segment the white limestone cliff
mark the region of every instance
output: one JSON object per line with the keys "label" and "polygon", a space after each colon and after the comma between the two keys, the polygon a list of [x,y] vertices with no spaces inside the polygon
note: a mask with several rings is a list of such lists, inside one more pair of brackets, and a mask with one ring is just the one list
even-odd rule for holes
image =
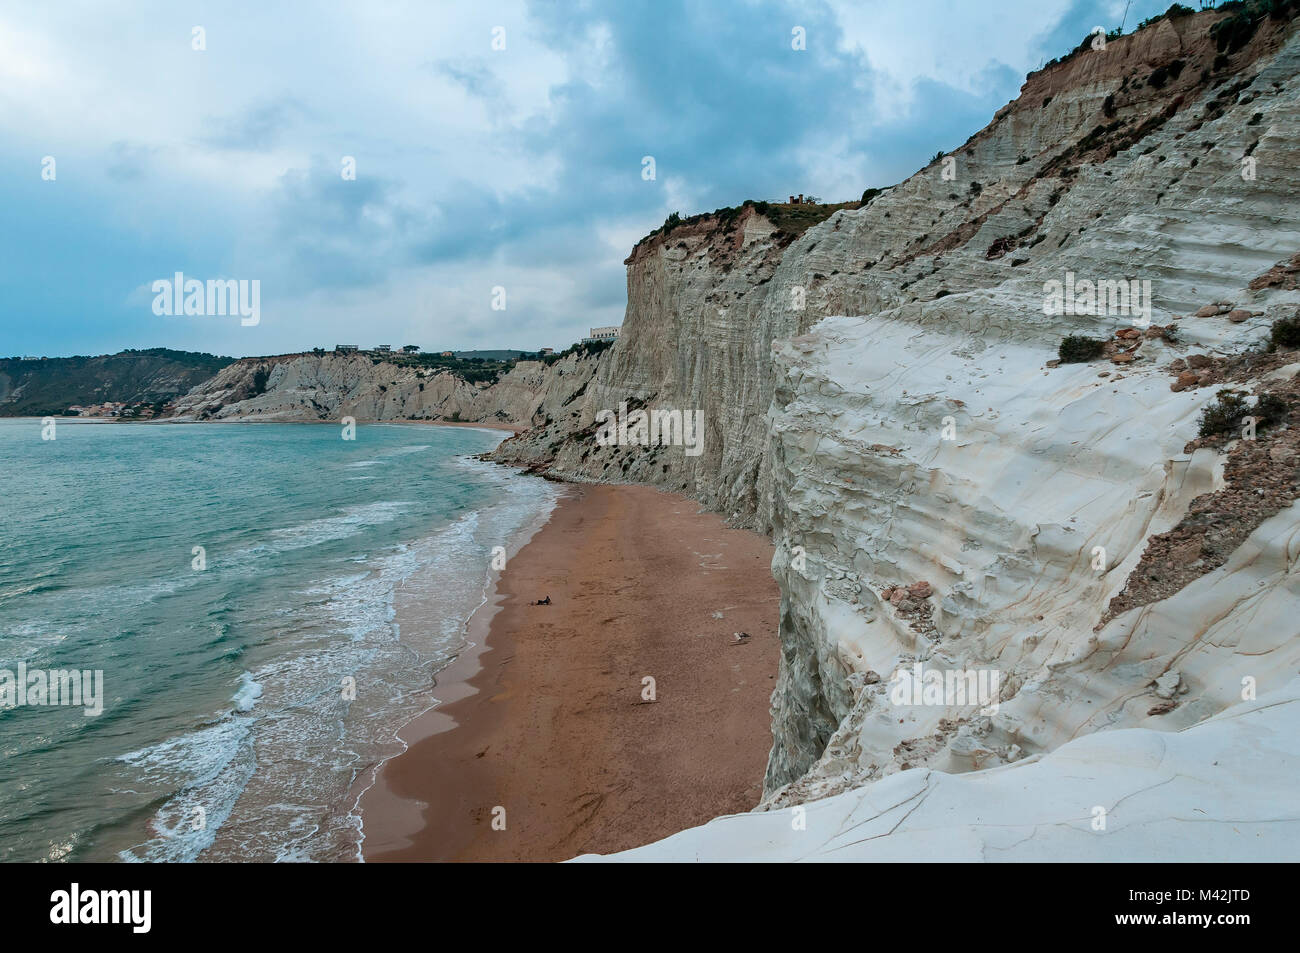
{"label": "white limestone cliff", "polygon": [[[1221,59],[1209,31],[1222,11],[1164,20],[1101,51],[1086,49],[1029,78],[1020,97],[952,156],[953,179],[939,161],[858,208],[842,209],[789,242],[757,207],[691,222],[643,241],[629,259],[629,305],[622,339],[600,366],[572,416],[504,442],[496,456],[574,479],[651,483],[686,492],[737,521],[771,533],[778,551],[772,568],[782,590],[782,665],[772,704],[774,743],[760,813],[714,822],[633,857],[718,857],[745,839],[749,857],[821,857],[825,842],[770,835],[789,822],[761,815],[808,803],[850,838],[847,815],[866,803],[866,838],[936,784],[952,828],[979,815],[960,800],[1000,777],[1062,789],[1078,754],[1099,757],[1097,780],[1121,797],[1148,782],[1133,758],[1166,743],[1180,764],[1263,722],[1295,717],[1297,560],[1300,556],[1296,416],[1300,352],[1263,353],[1271,322],[1297,313],[1300,240],[1300,43],[1292,21],[1261,18],[1249,43]],[[626,400],[637,406],[703,410],[707,449],[693,459],[677,448],[595,447],[594,414]],[[1251,441],[1198,441],[1198,419],[1218,385],[1290,397],[1292,414]],[[1142,316],[1045,313],[1046,282],[1078,279],[1151,282],[1150,326]],[[996,697],[978,702],[899,703],[890,677],[919,663],[925,670],[998,673]],[[1254,748],[1272,797],[1286,793],[1295,750]],[[1056,366],[1057,347],[1069,333],[1110,340],[1102,360]],[[1222,715],[1263,692],[1290,691],[1280,710],[1260,719]],[[871,841],[853,856],[899,858],[928,844],[923,837]],[[1016,856],[1041,856],[1064,839],[1029,824]],[[1227,782],[1205,810],[1230,818],[1238,786]],[[1046,826],[1087,815],[1073,800],[1044,813]],[[1125,858],[1164,856],[1142,837],[1115,852]],[[955,853],[1015,843],[971,835]],[[1289,816],[1279,830],[1294,857],[1296,827]],[[1261,800],[1250,824],[1278,813]]]}
{"label": "white limestone cliff", "polygon": [[309,353],[239,360],[188,393],[176,403],[175,419],[290,421],[336,421],[347,415],[363,421],[447,420],[528,426],[541,423],[567,412],[566,407],[582,394],[596,367],[597,357],[575,353],[549,364],[522,359],[494,382],[473,383],[450,371],[400,364],[362,354]]}

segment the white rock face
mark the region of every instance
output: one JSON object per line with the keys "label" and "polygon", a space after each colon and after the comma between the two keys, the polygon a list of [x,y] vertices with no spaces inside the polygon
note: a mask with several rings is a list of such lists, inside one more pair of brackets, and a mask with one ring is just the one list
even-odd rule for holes
{"label": "white rock face", "polygon": [[[1208,123],[1203,105],[1184,107],[1146,143],[1099,166],[1080,167],[1079,182],[1047,210],[1038,231],[1047,237],[997,286],[959,292],[948,259],[940,270],[952,295],[880,309],[870,317],[828,317],[806,335],[776,344],[777,385],[770,414],[770,517],[778,550],[773,569],[783,588],[783,666],[773,703],[775,742],[767,776],[768,805],[786,805],[921,764],[965,771],[1005,763],[1100,729],[1133,726],[1184,727],[1239,701],[1243,678],[1266,690],[1291,679],[1300,651],[1287,607],[1295,604],[1297,509],[1289,507],[1259,527],[1225,564],[1168,598],[1103,621],[1109,601],[1124,588],[1152,536],[1177,525],[1194,498],[1221,486],[1222,454],[1208,450],[1182,452],[1215,388],[1173,392],[1164,364],[1187,353],[1232,354],[1256,345],[1268,319],[1296,312],[1296,291],[1250,287],[1252,280],[1300,247],[1300,196],[1282,172],[1297,156],[1300,45],[1294,38],[1254,65],[1253,82],[1226,99],[1212,88],[1202,98],[1226,112]],[[1129,317],[1044,315],[1044,282],[1070,273],[1097,278],[1151,278],[1155,302],[1152,323],[1163,324],[1205,302],[1232,302],[1261,316],[1238,324],[1219,317],[1180,319],[1177,345],[1144,338],[1135,363],[1046,366],[1063,335],[1083,331],[1105,337],[1131,323]],[[969,705],[897,706],[887,699],[890,674],[917,661],[940,671],[994,669],[1000,674],[1000,710],[990,716]],[[879,597],[882,589],[921,580],[933,584],[929,635]],[[1240,156],[1252,145],[1267,173],[1243,179]],[[1173,710],[1147,714],[1174,699]]]}
{"label": "white rock face", "polygon": [[[1054,748],[1081,734],[1121,725],[1184,727],[1239,701],[1243,678],[1252,677],[1261,692],[1289,680],[1300,661],[1300,641],[1286,617],[1295,601],[1300,512],[1294,504],[1261,525],[1225,563],[1167,599],[1125,612],[1094,630],[1141,558],[1149,538],[1178,524],[1193,498],[1218,488],[1221,453],[1206,449],[1182,453],[1214,388],[1174,393],[1168,375],[1153,369],[1100,378],[1095,363],[1044,368],[1050,352],[1015,342],[987,342],[977,356],[955,356],[970,337],[955,314],[921,325],[886,314],[867,319],[833,318],[779,348],[778,362],[787,372],[772,417],[776,574],[783,590],[783,666],[773,702],[776,738],[767,778],[771,804],[795,803],[922,763],[960,771],[988,767]],[[982,705],[901,705],[891,702],[889,676],[917,662],[939,671],[997,670],[999,711],[981,716]],[[921,631],[880,592],[921,580],[932,584],[930,634]],[[1177,692],[1178,708],[1157,716],[1146,712]]]}
{"label": "white rock face", "polygon": [[[335,421],[346,415],[364,421],[448,419],[469,422],[532,425],[572,411],[566,406],[579,397],[596,369],[597,358],[571,355],[549,365],[536,361],[520,361],[494,383],[472,384],[453,373],[373,361],[367,355],[327,353],[244,359],[231,365],[178,401],[175,415],[182,419],[289,421]],[[259,394],[255,379],[260,372],[266,374],[265,390]]]}
{"label": "white rock face", "polygon": [[1300,681],[1253,703],[1244,703],[1180,733],[1130,729],[1086,735],[1045,756],[978,773],[950,774],[935,770],[908,771],[838,795],[787,810],[723,817],[644,847],[605,857],[585,854],[579,861],[769,861],[884,862],[930,861],[1135,862],[1148,861],[1291,862],[1300,838],[1300,813],[1294,797],[1295,767],[1300,760]]}
{"label": "white rock face", "polygon": [[[827,315],[873,315],[896,309],[907,320],[948,296],[971,295],[944,310],[955,315],[970,307],[974,354],[993,333],[1054,349],[1066,331],[1108,335],[1119,322],[1084,315],[1050,322],[1042,320],[1043,282],[1073,273],[1090,280],[1150,279],[1155,301],[1151,320],[1162,324],[1217,300],[1233,301],[1260,313],[1225,340],[1222,319],[1198,320],[1182,328],[1184,342],[1221,350],[1259,332],[1278,314],[1264,312],[1260,299],[1236,297],[1253,278],[1300,250],[1300,222],[1295,212],[1297,50],[1287,27],[1268,20],[1226,71],[1213,72],[1215,48],[1207,33],[1218,13],[1168,20],[1029,77],[1020,96],[951,156],[953,179],[945,178],[945,163],[936,162],[855,210],[841,210],[792,241],[753,209],[678,227],[640,242],[628,260],[628,303],[621,340],[604,359],[574,416],[501,445],[496,458],[580,480],[649,483],[688,493],[739,524],[770,532],[772,491],[766,417],[779,379],[770,354],[774,343],[806,332]],[[670,446],[657,453],[595,447],[594,416],[623,402],[703,412],[707,445],[697,458]],[[1176,58],[1185,62],[1177,78],[1157,88],[1148,82],[1152,72]],[[1254,159],[1254,180],[1242,179],[1243,159]]]}
{"label": "white rock face", "polygon": [[[1173,360],[1237,355],[1260,346],[1273,319],[1296,314],[1300,201],[1293,170],[1300,166],[1300,44],[1292,25],[1265,20],[1249,46],[1218,69],[1208,29],[1221,12],[1173,19],[1038,73],[988,127],[952,154],[952,179],[939,161],[857,210],[841,210],[784,247],[768,219],[753,211],[679,228],[641,243],[629,260],[629,302],[623,337],[599,368],[576,417],[503,443],[497,455],[579,479],[648,482],[688,492],[739,522],[771,532],[778,549],[772,569],[782,588],[782,667],[773,699],[773,746],[762,809],[773,812],[818,799],[838,825],[861,799],[890,826],[933,784],[956,805],[996,777],[1065,786],[1064,749],[1114,757],[1117,783],[1133,728],[1139,752],[1169,740],[1248,731],[1235,722],[1176,735],[1259,693],[1287,686],[1300,664],[1295,618],[1300,511],[1292,502],[1259,523],[1223,561],[1176,590],[1112,614],[1110,601],[1135,583],[1152,538],[1182,524],[1194,499],[1224,488],[1225,448],[1185,450],[1218,387],[1173,385]],[[1151,325],[1177,325],[1173,340],[1141,334],[1119,360],[1048,367],[1066,334],[1109,338],[1136,325],[1131,313],[1049,314],[1047,282],[1150,281]],[[705,411],[707,451],[690,459],[677,448],[593,450],[593,414],[622,400]],[[897,698],[893,674],[921,670],[984,677],[992,697]],[[713,825],[657,845],[653,856],[719,856]],[[755,845],[789,822],[756,814],[715,823]],[[927,841],[897,839],[862,848],[865,856],[929,858]],[[822,848],[770,835],[782,857],[812,856]],[[1057,820],[1088,819],[1088,805],[1053,806]],[[1132,859],[1160,858],[1154,839],[1134,841]],[[1040,856],[1011,837],[989,842],[1020,856]],[[1275,381],[1295,378],[1295,364],[1269,371]],[[953,807],[951,828],[977,816]]]}

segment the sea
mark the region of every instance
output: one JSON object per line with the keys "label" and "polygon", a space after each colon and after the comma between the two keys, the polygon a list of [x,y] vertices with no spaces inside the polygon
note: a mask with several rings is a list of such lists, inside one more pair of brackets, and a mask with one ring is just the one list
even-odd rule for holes
{"label": "sea", "polygon": [[[512,555],[545,520],[560,493],[554,484],[476,459],[507,436],[501,431],[413,424],[358,424],[350,441],[338,425],[255,423],[113,423],[78,420],[0,419],[0,861],[334,861],[359,859],[364,832],[355,802],[376,765],[404,749],[396,732],[437,703],[435,675],[466,647],[466,620],[489,598],[499,557]],[[33,688],[55,671],[82,673],[90,695],[98,672],[103,684],[94,706],[74,697],[66,680],[57,706]]]}

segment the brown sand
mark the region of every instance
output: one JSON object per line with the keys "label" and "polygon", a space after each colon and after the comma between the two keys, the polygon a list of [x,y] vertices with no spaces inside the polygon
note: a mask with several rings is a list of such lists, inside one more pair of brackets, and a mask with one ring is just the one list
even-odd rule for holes
{"label": "brown sand", "polygon": [[462,427],[484,429],[503,430],[514,434],[518,434],[530,429],[526,424],[509,424],[497,422],[468,422],[444,420],[392,420],[384,423],[406,423],[453,427]]}
{"label": "brown sand", "polygon": [[[510,561],[497,586],[501,607],[492,617],[485,647],[467,654],[438,676],[437,696],[445,702],[401,732],[410,749],[385,764],[361,801],[367,861],[488,860],[552,861],[631,848],[757,803],[771,738],[768,705],[778,661],[779,592],[770,574],[771,544],[761,535],[727,528],[718,516],[700,513],[695,502],[643,487],[580,487],[558,504],[548,524]],[[642,701],[645,676],[654,677],[656,701]],[[492,829],[495,806],[505,807],[506,830]],[[748,632],[752,638],[732,646],[735,631]],[[527,604],[549,594],[551,606]]]}

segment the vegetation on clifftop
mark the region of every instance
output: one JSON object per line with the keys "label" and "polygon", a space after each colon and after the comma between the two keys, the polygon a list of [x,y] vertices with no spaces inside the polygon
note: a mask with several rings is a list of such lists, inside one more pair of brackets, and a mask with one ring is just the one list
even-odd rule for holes
{"label": "vegetation on clifftop", "polygon": [[26,359],[18,357],[0,358],[0,416],[41,416],[62,414],[75,404],[85,406],[114,402],[136,405],[160,406],[207,380],[236,359],[204,353],[152,348],[143,350],[126,350],[110,355]]}
{"label": "vegetation on clifftop", "polygon": [[771,221],[776,230],[773,236],[782,244],[787,244],[804,233],[809,228],[824,221],[837,211],[843,209],[857,209],[884,190],[870,189],[864,192],[863,200],[837,203],[822,203],[815,200],[798,203],[774,203],[761,200],[747,199],[738,206],[725,207],[683,218],[677,211],[670,214],[662,225],[648,234],[638,243],[638,247],[660,235],[667,237],[679,227],[688,227],[715,219],[717,228],[725,232],[733,230],[742,213],[749,208]]}

